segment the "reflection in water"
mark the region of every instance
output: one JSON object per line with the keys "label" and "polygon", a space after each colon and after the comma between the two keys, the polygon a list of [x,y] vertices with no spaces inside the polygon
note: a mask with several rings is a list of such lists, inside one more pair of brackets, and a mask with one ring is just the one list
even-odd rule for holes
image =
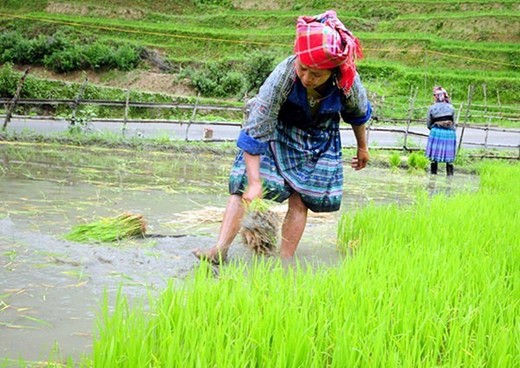
{"label": "reflection in water", "polygon": [[437,195],[444,195],[448,197],[453,195],[459,192],[476,190],[476,181],[472,183],[470,182],[457,180],[455,176],[430,175],[427,185],[427,190],[430,197]]}

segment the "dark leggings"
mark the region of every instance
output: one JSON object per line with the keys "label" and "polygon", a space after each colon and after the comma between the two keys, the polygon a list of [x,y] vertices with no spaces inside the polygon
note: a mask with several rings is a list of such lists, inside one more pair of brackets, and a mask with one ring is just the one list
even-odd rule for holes
{"label": "dark leggings", "polygon": [[[447,176],[453,176],[454,172],[454,167],[452,163],[446,163],[446,170]],[[432,161],[431,164],[431,174],[437,174],[438,168],[438,162],[434,161]]]}

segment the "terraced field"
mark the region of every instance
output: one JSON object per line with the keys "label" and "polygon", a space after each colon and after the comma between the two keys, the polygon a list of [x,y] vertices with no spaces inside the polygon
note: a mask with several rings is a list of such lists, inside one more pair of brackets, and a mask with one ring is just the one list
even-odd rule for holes
{"label": "terraced field", "polygon": [[[269,1],[258,3],[250,1],[143,1],[111,1],[109,6],[103,1],[45,1],[31,0],[21,4],[17,1],[4,1],[0,9],[0,30],[22,30],[27,36],[52,35],[59,31],[67,33],[79,44],[94,42],[128,42],[151,51],[169,70],[158,70],[158,64],[149,61],[140,64],[139,68],[169,74],[173,80],[183,78],[182,71],[188,68],[202,70],[210,63],[225,63],[228,69],[243,72],[244,65],[255,55],[270,55],[275,63],[292,52],[295,19],[302,14],[315,14],[330,8],[335,9],[343,21],[360,39],[364,48],[365,59],[359,61],[359,70],[374,100],[385,98],[386,103],[407,106],[412,90],[417,90],[417,103],[427,105],[430,101],[431,87],[435,84],[446,86],[455,101],[467,101],[469,85],[474,87],[472,94],[473,103],[515,110],[520,99],[520,3],[516,1],[397,1],[363,0],[355,2],[309,1]],[[116,79],[113,72],[101,70],[102,80],[107,84]]]}

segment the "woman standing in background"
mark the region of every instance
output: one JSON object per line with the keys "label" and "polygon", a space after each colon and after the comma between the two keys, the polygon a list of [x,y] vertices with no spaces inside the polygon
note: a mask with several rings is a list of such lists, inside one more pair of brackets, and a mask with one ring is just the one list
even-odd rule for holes
{"label": "woman standing in background", "polygon": [[454,172],[454,168],[453,163],[455,159],[456,147],[456,128],[454,118],[454,109],[447,93],[442,87],[438,86],[433,88],[434,104],[429,107],[426,119],[428,128],[430,131],[426,149],[426,155],[431,162],[431,174],[437,174],[438,162],[445,162],[447,175],[452,176]]}

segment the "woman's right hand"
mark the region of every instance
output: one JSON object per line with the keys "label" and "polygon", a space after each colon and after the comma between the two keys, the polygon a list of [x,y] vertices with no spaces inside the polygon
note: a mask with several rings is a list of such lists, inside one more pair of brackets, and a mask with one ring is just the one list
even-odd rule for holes
{"label": "woman's right hand", "polygon": [[261,181],[257,182],[249,183],[242,197],[245,201],[250,202],[256,198],[262,199],[263,195],[263,189]]}
{"label": "woman's right hand", "polygon": [[254,155],[244,152],[244,158],[246,166],[246,170],[248,179],[248,185],[242,197],[245,201],[249,202],[256,198],[262,199],[263,195],[263,191],[262,182],[260,175],[260,155]]}

